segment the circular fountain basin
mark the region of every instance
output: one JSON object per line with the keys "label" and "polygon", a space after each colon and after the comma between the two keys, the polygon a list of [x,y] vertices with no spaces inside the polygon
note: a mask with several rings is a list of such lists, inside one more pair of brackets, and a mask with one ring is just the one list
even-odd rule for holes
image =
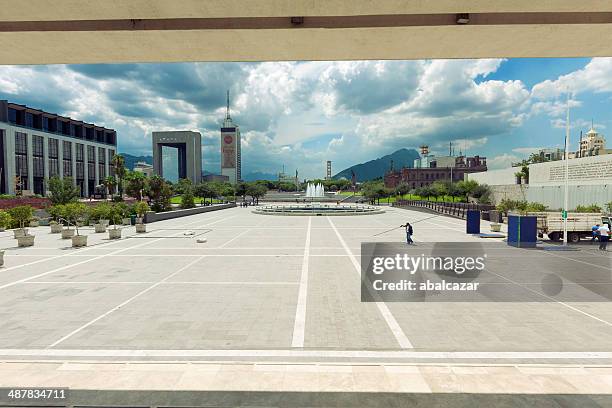
{"label": "circular fountain basin", "polygon": [[341,216],[364,215],[380,214],[385,212],[382,208],[368,205],[350,204],[333,204],[309,203],[307,204],[297,204],[289,205],[273,204],[256,207],[252,212],[257,214],[272,215],[297,216]]}

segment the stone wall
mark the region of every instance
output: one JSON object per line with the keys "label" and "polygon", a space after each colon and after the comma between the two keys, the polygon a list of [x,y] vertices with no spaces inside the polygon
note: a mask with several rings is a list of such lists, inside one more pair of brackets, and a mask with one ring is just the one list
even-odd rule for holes
{"label": "stone wall", "polygon": [[207,212],[221,210],[229,208],[236,207],[236,203],[231,203],[227,204],[220,204],[207,206],[203,206],[189,209],[183,209],[171,211],[163,212],[159,213],[151,212],[146,213],[144,223],[150,223],[170,219],[193,215]]}

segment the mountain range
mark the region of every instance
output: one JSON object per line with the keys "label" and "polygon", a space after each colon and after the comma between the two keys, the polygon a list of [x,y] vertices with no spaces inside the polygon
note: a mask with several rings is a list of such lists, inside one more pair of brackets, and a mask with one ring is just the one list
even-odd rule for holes
{"label": "mountain range", "polygon": [[418,152],[414,149],[410,149],[402,148],[392,153],[370,161],[352,166],[336,174],[333,178],[336,179],[343,177],[351,181],[353,170],[356,176],[356,181],[360,182],[372,180],[384,176],[385,172],[389,170],[391,165],[392,160],[394,169],[399,169],[403,167],[413,167],[414,161],[420,157]]}
{"label": "mountain range", "polygon": [[[389,170],[392,161],[395,169],[406,167],[413,167],[414,160],[420,157],[418,152],[414,149],[410,149],[402,148],[392,153],[370,161],[352,166],[345,169],[333,176],[336,179],[344,177],[350,180],[352,176],[352,171],[354,171],[356,176],[356,180],[361,182],[370,180],[384,176],[385,172]],[[136,156],[125,153],[121,153],[125,160],[125,167],[132,171],[136,162],[144,162],[153,165],[153,156]],[[243,180],[247,181],[266,180],[276,180],[279,176],[273,173],[257,172],[251,172],[243,175]],[[211,174],[205,170],[203,174]]]}

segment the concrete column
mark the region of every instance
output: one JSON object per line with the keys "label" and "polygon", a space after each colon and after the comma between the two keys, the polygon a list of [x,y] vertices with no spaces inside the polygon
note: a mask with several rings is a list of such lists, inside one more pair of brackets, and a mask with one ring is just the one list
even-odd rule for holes
{"label": "concrete column", "polygon": [[58,140],[58,175],[60,179],[63,179],[63,140],[59,139]]}
{"label": "concrete column", "polygon": [[76,185],[77,174],[76,173],[76,143],[71,141],[70,143],[71,145],[71,150],[72,170],[72,175],[73,185],[77,186]]}
{"label": "concrete column", "polygon": [[28,181],[27,190],[29,190],[33,192],[33,154],[32,143],[33,139],[31,134],[29,132],[27,135],[27,152],[28,174]]}
{"label": "concrete column", "polygon": [[7,185],[6,190],[8,194],[15,194],[15,183],[14,185],[15,177],[15,132],[10,127],[6,129],[5,134],[4,147],[5,145],[5,167],[2,172],[5,172],[5,178]]}
{"label": "concrete column", "polygon": [[95,169],[95,184],[96,186],[100,185],[100,175],[101,177],[99,170],[99,148],[100,147],[96,146],[94,152],[94,156],[95,166],[94,171]]}
{"label": "concrete column", "polygon": [[83,160],[84,166],[84,177],[83,192],[85,197],[89,197],[89,170],[88,165],[89,167],[88,146],[84,145],[83,151],[84,155],[83,157],[84,161]]}
{"label": "concrete column", "polygon": [[49,138],[47,136],[43,136],[43,160],[44,178],[43,195],[47,196],[47,191],[49,176],[49,155],[48,142]]}
{"label": "concrete column", "polygon": [[111,154],[109,149],[105,149],[105,153],[104,154],[106,158],[105,163],[105,172],[108,177],[110,174],[110,161],[112,158]]}

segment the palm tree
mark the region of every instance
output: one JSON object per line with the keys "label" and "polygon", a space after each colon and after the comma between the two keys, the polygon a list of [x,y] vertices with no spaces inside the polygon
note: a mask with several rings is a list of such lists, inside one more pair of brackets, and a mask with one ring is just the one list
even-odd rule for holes
{"label": "palm tree", "polygon": [[102,183],[105,187],[108,192],[109,195],[113,195],[117,182],[116,178],[112,176],[107,176]]}
{"label": "palm tree", "polygon": [[126,174],[125,161],[122,155],[115,154],[111,160],[111,164],[114,170],[115,176],[117,177],[118,183],[119,194],[122,198],[123,194],[123,180]]}

